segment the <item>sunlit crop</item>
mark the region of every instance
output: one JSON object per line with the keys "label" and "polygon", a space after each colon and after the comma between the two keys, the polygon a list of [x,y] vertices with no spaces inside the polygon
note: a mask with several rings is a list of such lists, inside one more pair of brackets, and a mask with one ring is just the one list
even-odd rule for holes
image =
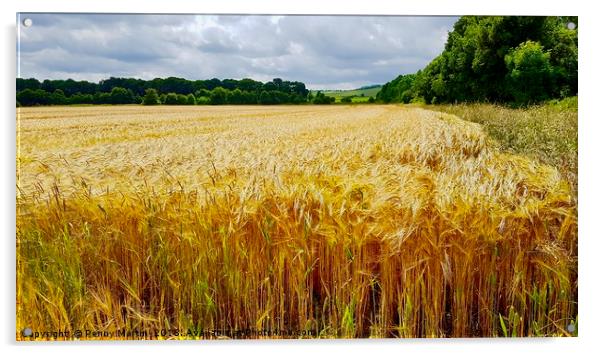
{"label": "sunlit crop", "polygon": [[198,107],[116,107],[20,108],[18,113],[17,200],[17,337],[27,325],[35,330],[80,329],[116,330],[123,329],[237,329],[310,331],[312,337],[421,337],[569,335],[566,325],[577,322],[577,212],[570,185],[556,168],[522,156],[502,152],[489,143],[481,126],[444,113],[393,106],[360,105],[356,106]]}

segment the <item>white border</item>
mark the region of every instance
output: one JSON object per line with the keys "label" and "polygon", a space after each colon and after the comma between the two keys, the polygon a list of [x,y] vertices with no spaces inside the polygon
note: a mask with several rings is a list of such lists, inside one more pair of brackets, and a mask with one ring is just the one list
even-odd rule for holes
{"label": "white border", "polygon": [[[102,0],[76,2],[72,0],[4,0],[0,3],[2,23],[2,73],[0,101],[3,113],[0,142],[2,149],[2,186],[0,198],[0,215],[4,232],[1,236],[3,253],[0,286],[5,290],[0,293],[2,307],[0,325],[3,349],[9,352],[24,352],[79,353],[83,350],[101,354],[107,351],[128,352],[138,345],[146,353],[164,353],[168,351],[189,352],[201,350],[224,351],[308,353],[307,351],[323,352],[337,350],[361,353],[372,350],[398,352],[440,353],[539,353],[575,353],[593,350],[600,340],[599,320],[601,315],[599,303],[601,292],[600,282],[601,236],[598,221],[602,196],[600,167],[602,147],[600,101],[601,82],[600,67],[602,60],[600,53],[600,13],[595,10],[594,1],[566,0],[531,1],[519,0],[490,1],[431,0],[409,1],[395,0],[308,0],[294,1],[262,0],[197,1],[175,0]],[[268,341],[149,343],[131,342],[127,343],[33,344],[15,342],[15,246],[14,242],[15,228],[15,110],[14,106],[16,63],[16,12],[77,12],[214,13],[291,14],[467,15],[579,15],[579,92],[579,317],[579,338],[506,340],[502,339],[372,340]]]}

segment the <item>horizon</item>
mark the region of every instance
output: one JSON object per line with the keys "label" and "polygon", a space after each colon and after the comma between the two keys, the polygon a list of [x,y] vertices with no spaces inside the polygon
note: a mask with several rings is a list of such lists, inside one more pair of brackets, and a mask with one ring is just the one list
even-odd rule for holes
{"label": "horizon", "polygon": [[[188,79],[190,78],[172,76],[168,77],[157,77],[149,79],[145,79],[137,77],[115,77],[111,76],[97,81],[85,80],[77,80],[72,78],[56,79],[41,79],[34,77],[18,77],[17,75],[17,79],[28,80],[34,79],[41,83],[47,80],[52,81],[58,81],[62,80],[65,81],[72,80],[76,82],[80,82],[84,81],[95,84],[100,84],[100,82],[108,80],[112,78],[117,79],[135,79],[147,81],[151,81],[157,79],[167,79],[173,77],[173,78],[182,79],[189,81],[204,81],[208,80],[217,79],[221,81],[228,80],[236,80],[238,81],[246,79],[253,79],[248,77],[236,78],[220,78],[216,77],[201,79]],[[346,89],[320,88],[308,88],[308,90],[313,91],[348,91],[357,90],[376,87],[381,87],[386,83],[368,83],[368,84],[357,87],[350,88]],[[266,81],[254,80],[266,83],[279,78],[275,77],[271,79]],[[302,81],[296,80],[300,82],[307,85],[307,83]],[[293,80],[288,80],[282,79],[288,81],[295,81]]]}

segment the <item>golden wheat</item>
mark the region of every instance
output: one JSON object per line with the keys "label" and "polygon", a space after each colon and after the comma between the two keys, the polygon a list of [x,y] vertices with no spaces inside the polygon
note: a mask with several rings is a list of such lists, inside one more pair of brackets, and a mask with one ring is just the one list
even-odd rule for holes
{"label": "golden wheat", "polygon": [[490,147],[480,126],[449,115],[416,108],[369,106],[179,107],[121,107],[19,108],[17,227],[18,234],[17,333],[27,325],[37,331],[62,329],[133,330],[173,329],[202,331],[222,329],[272,331],[268,337],[303,337],[299,334],[274,334],[276,330],[307,331],[311,337],[421,337],[569,335],[564,328],[577,319],[577,213],[570,187],[555,168]]}

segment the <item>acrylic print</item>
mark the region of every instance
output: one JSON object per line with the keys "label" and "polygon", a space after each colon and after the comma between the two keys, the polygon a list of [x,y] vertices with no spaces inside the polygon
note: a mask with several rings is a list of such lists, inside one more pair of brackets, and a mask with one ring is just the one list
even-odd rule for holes
{"label": "acrylic print", "polygon": [[352,338],[529,337],[578,336],[577,271],[577,97],[578,19],[574,17],[283,16],[219,15],[56,14],[20,13],[17,17],[17,287],[16,340],[164,340]]}

